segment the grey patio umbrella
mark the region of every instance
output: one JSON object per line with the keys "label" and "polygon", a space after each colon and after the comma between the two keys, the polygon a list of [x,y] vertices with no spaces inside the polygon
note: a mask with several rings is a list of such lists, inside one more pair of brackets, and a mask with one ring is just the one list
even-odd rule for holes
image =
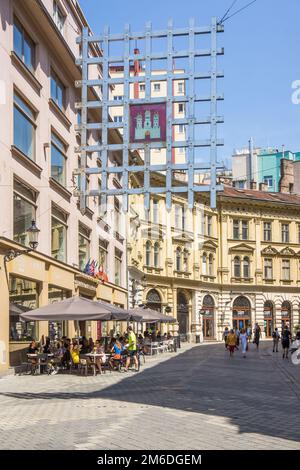
{"label": "grey patio umbrella", "polygon": [[135,319],[140,322],[139,315],[135,316],[130,311],[119,308],[105,302],[97,301],[93,301],[79,296],[75,296],[58,302],[24,313],[20,315],[24,320],[47,321],[54,321],[75,320],[79,321],[96,320],[100,320],[104,321],[109,320],[129,321]]}
{"label": "grey patio umbrella", "polygon": [[155,310],[147,308],[143,308],[139,307],[131,310],[133,312],[138,315],[142,316],[141,322],[155,322],[172,323],[176,322],[176,319],[170,316],[166,315],[163,314]]}

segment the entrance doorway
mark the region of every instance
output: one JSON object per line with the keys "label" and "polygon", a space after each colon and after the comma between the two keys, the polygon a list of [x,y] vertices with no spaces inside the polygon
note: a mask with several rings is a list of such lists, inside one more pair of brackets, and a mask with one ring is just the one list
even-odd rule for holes
{"label": "entrance doorway", "polygon": [[271,338],[274,327],[273,316],[273,303],[270,301],[266,301],[264,305],[264,327],[265,337],[267,338]]}
{"label": "entrance doorway", "polygon": [[177,318],[179,325],[179,333],[181,341],[187,341],[187,335],[189,330],[188,307],[188,302],[186,297],[184,293],[180,292],[179,292],[177,296]]}
{"label": "entrance doorway", "polygon": [[203,317],[203,323],[202,327],[203,333],[203,338],[206,340],[210,340],[214,339],[214,311],[215,309],[214,300],[211,295],[206,295],[203,299],[202,313]]}
{"label": "entrance doorway", "polygon": [[233,318],[233,328],[241,330],[242,329],[247,329],[247,327],[251,327],[251,306],[250,302],[246,297],[242,296],[235,298],[233,305],[233,310],[232,314]]}

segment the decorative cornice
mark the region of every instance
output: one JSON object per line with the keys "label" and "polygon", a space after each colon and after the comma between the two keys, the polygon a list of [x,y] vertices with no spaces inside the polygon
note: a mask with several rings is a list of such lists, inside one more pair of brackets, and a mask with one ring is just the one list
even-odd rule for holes
{"label": "decorative cornice", "polygon": [[229,248],[229,253],[236,252],[243,252],[243,253],[247,252],[252,253],[254,252],[254,248],[251,246],[245,243],[240,243],[240,244],[233,246]]}

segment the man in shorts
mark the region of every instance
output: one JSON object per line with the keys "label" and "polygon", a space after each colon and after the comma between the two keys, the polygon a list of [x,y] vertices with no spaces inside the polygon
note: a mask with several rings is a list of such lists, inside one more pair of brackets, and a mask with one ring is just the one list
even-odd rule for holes
{"label": "man in shorts", "polygon": [[129,326],[127,330],[128,330],[128,346],[127,351],[128,349],[128,355],[126,361],[125,372],[127,372],[130,365],[130,362],[132,356],[134,359],[136,370],[138,370],[137,348],[137,343],[136,336],[133,330],[132,326]]}

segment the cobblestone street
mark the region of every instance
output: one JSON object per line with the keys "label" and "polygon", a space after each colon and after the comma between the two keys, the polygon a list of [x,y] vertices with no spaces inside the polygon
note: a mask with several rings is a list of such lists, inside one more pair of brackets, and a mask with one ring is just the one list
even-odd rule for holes
{"label": "cobblestone street", "polygon": [[273,356],[271,342],[263,342],[258,353],[252,344],[247,358],[243,359],[239,350],[231,359],[222,344],[186,345],[176,354],[166,354],[149,359],[140,373],[108,373],[98,377],[69,375],[43,376],[8,376],[0,379],[0,449],[201,449],[300,449],[300,367],[282,359],[280,352]]}

